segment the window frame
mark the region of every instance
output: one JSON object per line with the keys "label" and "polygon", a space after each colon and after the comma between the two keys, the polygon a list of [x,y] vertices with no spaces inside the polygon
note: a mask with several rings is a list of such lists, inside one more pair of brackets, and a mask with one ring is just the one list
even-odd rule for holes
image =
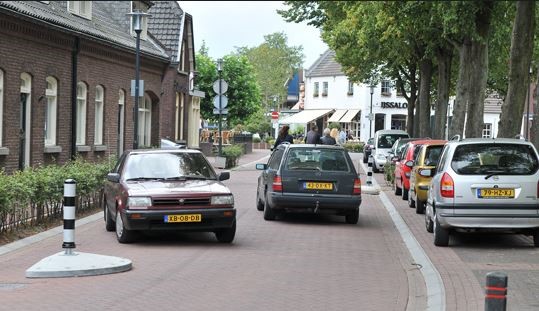
{"label": "window frame", "polygon": [[105,88],[101,85],[96,86],[95,102],[94,111],[95,111],[94,118],[94,145],[103,145],[104,117]]}
{"label": "window frame", "polygon": [[44,132],[44,142],[45,146],[55,146],[56,144],[57,121],[58,93],[58,80],[52,76],[48,76],[46,79],[47,86],[45,91],[46,97],[45,117]]}
{"label": "window frame", "polygon": [[150,97],[146,93],[142,101],[138,111],[139,115],[138,122],[139,120],[138,129],[138,135],[139,147],[151,147],[151,122],[152,102]]}
{"label": "window frame", "polygon": [[[91,20],[92,18],[92,1],[67,1],[67,8],[69,12],[75,15]],[[82,12],[85,7],[87,10],[86,12]]]}
{"label": "window frame", "polygon": [[318,97],[319,95],[319,82],[314,82],[314,86],[313,95],[314,97]]}
{"label": "window frame", "polygon": [[[86,117],[87,101],[87,97],[88,88],[85,82],[79,81],[77,84],[77,105],[76,128],[76,145],[86,145]],[[81,92],[79,94],[79,87],[81,88]]]}
{"label": "window frame", "polygon": [[381,83],[381,95],[388,96],[392,95],[391,94],[391,82],[388,80],[382,80]]}
{"label": "window frame", "polygon": [[324,81],[322,84],[322,96],[328,96],[328,91],[329,85],[327,81]]}
{"label": "window frame", "polygon": [[482,138],[491,138],[492,136],[492,123],[484,123],[482,131]]}

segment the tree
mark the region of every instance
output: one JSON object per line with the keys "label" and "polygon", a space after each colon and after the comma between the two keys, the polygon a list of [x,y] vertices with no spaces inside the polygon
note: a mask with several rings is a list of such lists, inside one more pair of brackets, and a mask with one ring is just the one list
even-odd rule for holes
{"label": "tree", "polygon": [[[260,109],[260,90],[257,84],[253,68],[246,57],[238,55],[228,55],[223,58],[223,68],[221,78],[225,80],[229,85],[228,90],[225,95],[228,99],[228,113],[226,116],[228,125],[234,125],[242,122]],[[213,99],[216,94],[213,90],[213,84],[218,78],[218,74],[215,61],[203,54],[197,53],[197,58],[198,84],[200,91],[204,92],[206,96],[201,100],[201,114],[205,119],[216,120],[219,116],[213,114]]]}

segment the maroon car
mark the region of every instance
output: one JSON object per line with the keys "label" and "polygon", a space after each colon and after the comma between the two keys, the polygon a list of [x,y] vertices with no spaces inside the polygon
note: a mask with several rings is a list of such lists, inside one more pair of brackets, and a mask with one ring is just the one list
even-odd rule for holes
{"label": "maroon car", "polygon": [[236,229],[236,213],[232,192],[220,182],[230,178],[229,172],[221,172],[218,176],[206,158],[200,151],[187,149],[169,150],[150,149],[127,151],[121,156],[112,172],[108,174],[103,199],[104,217],[107,231],[116,231],[117,238],[120,243],[127,243],[133,240],[135,231],[152,230],[181,230],[214,232],[219,242],[232,243]]}

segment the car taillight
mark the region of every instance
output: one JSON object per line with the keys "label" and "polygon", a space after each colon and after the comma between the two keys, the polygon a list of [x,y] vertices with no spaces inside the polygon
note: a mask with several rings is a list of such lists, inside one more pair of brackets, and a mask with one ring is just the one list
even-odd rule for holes
{"label": "car taillight", "polygon": [[282,181],[281,177],[277,175],[278,176],[274,176],[272,186],[273,191],[281,191],[281,193],[283,189],[282,185]]}
{"label": "car taillight", "polygon": [[361,193],[361,182],[359,178],[355,178],[357,179],[354,179],[353,190],[353,194],[356,195],[360,195]]}
{"label": "car taillight", "polygon": [[440,185],[441,195],[443,197],[449,198],[453,198],[454,196],[454,182],[452,178],[449,174],[445,173],[444,173],[441,179]]}

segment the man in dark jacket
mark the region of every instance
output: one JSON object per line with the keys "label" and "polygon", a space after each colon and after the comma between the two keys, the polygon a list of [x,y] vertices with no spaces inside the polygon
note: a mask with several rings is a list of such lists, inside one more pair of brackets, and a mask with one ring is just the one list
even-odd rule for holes
{"label": "man in dark jacket", "polygon": [[311,129],[307,133],[305,141],[306,144],[321,144],[321,137],[319,133],[318,132],[318,128],[316,124],[314,122],[311,126]]}
{"label": "man in dark jacket", "polygon": [[336,145],[336,140],[330,135],[330,131],[329,128],[325,128],[323,132],[323,136],[321,138],[322,143],[325,145]]}

